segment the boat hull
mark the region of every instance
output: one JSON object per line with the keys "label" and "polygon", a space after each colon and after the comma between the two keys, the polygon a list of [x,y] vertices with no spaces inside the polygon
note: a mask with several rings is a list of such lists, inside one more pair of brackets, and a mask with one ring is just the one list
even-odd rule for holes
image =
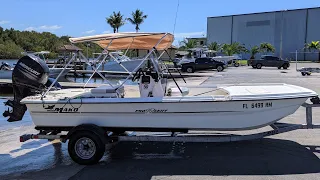
{"label": "boat hull", "polygon": [[230,131],[255,129],[269,125],[295,112],[307,99],[307,97],[301,98],[266,100],[232,101],[179,102],[134,102],[108,103],[82,102],[82,104],[73,102],[69,103],[57,104],[41,104],[26,104],[31,114],[33,122],[38,128],[63,127],[74,127],[83,124],[94,124],[102,127],[113,128],[119,128],[128,130],[135,129],[147,129],[151,131],[154,129],[176,129],[197,130],[201,129]]}
{"label": "boat hull", "polygon": [[[57,78],[60,73],[64,68],[50,68],[50,70],[49,77],[53,78]],[[71,69],[70,68],[66,68],[63,73],[62,73],[60,77],[63,77],[68,74],[68,73]]]}
{"label": "boat hull", "polygon": [[11,79],[12,77],[12,71],[10,70],[0,70],[0,79]]}
{"label": "boat hull", "polygon": [[[120,66],[116,61],[111,61],[106,63],[99,68],[99,70],[106,71],[111,71],[122,72],[126,72],[126,70],[121,66],[124,66],[127,70],[131,72],[135,70],[135,68],[139,66],[139,64],[143,61],[140,59],[137,60],[123,61],[122,61]],[[89,66],[87,70],[92,70],[91,66],[90,68]]]}
{"label": "boat hull", "polygon": [[[0,70],[0,79],[12,79],[12,74],[13,70],[9,70],[5,71],[4,70]],[[52,78],[56,78],[64,68],[50,68],[49,77]],[[65,69],[65,70],[61,76],[59,77],[63,77],[72,69]]]}

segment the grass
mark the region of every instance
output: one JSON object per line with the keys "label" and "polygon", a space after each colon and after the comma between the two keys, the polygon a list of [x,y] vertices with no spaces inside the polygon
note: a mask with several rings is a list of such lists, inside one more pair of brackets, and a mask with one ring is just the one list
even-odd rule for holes
{"label": "grass", "polygon": [[247,60],[238,60],[239,64],[242,65],[247,65]]}

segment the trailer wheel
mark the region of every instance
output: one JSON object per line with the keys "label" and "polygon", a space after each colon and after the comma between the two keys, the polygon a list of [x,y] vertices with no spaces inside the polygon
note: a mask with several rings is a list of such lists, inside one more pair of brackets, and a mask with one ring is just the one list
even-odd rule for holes
{"label": "trailer wheel", "polygon": [[84,165],[89,165],[98,163],[99,161],[102,157],[105,151],[105,145],[103,142],[96,134],[89,131],[81,131],[74,133],[70,138],[68,145],[68,150],[69,154],[73,161],[79,164]]}

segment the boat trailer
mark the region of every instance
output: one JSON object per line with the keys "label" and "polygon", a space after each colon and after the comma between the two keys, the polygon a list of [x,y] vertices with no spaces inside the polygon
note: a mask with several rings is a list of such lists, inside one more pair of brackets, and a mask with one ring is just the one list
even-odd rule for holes
{"label": "boat trailer", "polygon": [[297,69],[298,72],[301,72],[301,75],[304,76],[308,75],[309,76],[313,73],[320,73],[320,68],[312,68],[310,67],[306,68],[304,67],[300,69]]}
{"label": "boat trailer", "polygon": [[[138,135],[134,132],[126,132],[125,135],[116,135],[112,132],[108,132],[109,142],[106,144],[122,141],[129,141],[152,142],[191,142],[189,143],[196,142],[232,142],[239,141],[254,140],[259,139],[270,136],[283,133],[300,129],[320,129],[320,124],[313,124],[312,113],[312,108],[320,107],[320,104],[313,104],[305,103],[301,106],[306,108],[306,124],[295,124],[279,123],[275,123],[270,125],[273,130],[258,133],[243,135],[228,134],[214,133],[175,133],[177,132],[154,134],[142,135]],[[67,138],[67,135],[59,135],[54,132],[49,132],[52,134],[46,134],[45,131],[41,131],[41,133],[37,134],[27,134],[20,136],[20,142],[24,142],[31,139],[45,139],[52,140],[59,139],[63,142],[66,142]]]}

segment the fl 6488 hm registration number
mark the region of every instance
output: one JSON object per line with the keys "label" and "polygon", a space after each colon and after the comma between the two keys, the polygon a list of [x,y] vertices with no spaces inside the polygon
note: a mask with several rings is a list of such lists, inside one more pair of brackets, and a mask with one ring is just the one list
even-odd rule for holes
{"label": "fl 6488 hm registration number", "polygon": [[261,103],[257,102],[259,103],[244,104],[243,105],[243,109],[256,108],[265,108],[272,107],[272,102],[259,102]]}

